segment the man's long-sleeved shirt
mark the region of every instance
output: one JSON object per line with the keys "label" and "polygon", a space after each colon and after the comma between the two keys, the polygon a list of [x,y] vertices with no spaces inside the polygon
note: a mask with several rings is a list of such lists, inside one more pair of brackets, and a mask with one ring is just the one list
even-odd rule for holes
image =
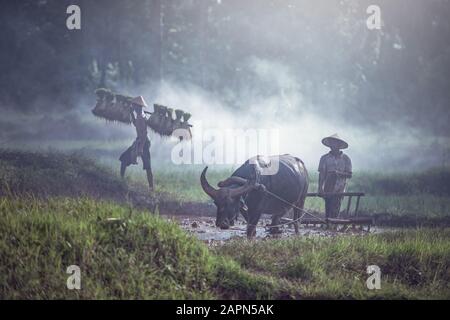
{"label": "man's long-sleeved shirt", "polygon": [[336,154],[330,152],[322,156],[320,160],[319,165],[318,171],[324,175],[323,184],[324,192],[344,192],[345,190],[347,177],[340,175],[343,174],[351,176],[352,172],[352,164],[350,158],[341,151]]}

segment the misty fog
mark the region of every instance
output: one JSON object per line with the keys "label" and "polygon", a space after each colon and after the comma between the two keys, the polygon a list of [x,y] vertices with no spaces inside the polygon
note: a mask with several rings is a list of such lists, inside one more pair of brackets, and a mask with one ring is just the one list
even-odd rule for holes
{"label": "misty fog", "polygon": [[[445,0],[423,1],[378,1],[383,23],[381,30],[369,30],[366,25],[368,1],[345,0],[337,1],[238,1],[234,0],[136,1],[131,4],[119,1],[69,1],[80,6],[82,14],[82,29],[76,32],[65,29],[67,1],[44,1],[11,2],[2,11],[1,27],[2,37],[0,59],[3,63],[0,81],[1,94],[0,147],[84,149],[114,159],[133,141],[135,132],[133,127],[104,121],[94,117],[90,111],[95,103],[95,87],[107,87],[116,92],[129,95],[143,95],[149,104],[157,103],[191,112],[194,128],[279,130],[279,154],[290,153],[304,160],[309,170],[316,170],[320,156],[329,150],[320,143],[323,137],[337,133],[350,144],[347,154],[352,158],[355,170],[414,170],[449,164],[450,150],[448,125],[450,101],[447,79],[450,75],[450,2]],[[170,151],[178,141],[151,135],[153,163],[170,163]],[[194,135],[194,142],[203,137]]]}

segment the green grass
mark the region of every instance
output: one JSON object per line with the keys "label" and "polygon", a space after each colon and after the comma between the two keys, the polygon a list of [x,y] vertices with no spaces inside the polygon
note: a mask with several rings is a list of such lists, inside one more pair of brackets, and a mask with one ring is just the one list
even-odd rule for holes
{"label": "green grass", "polygon": [[[118,168],[102,165],[78,153],[63,153],[54,151],[40,152],[0,150],[0,194],[32,194],[38,196],[85,196],[114,199],[124,203],[126,193],[130,190],[136,190],[142,193],[147,192],[147,181],[144,173],[139,166],[130,167],[127,173],[126,183],[118,177]],[[398,226],[407,225],[418,225],[429,226],[446,224],[450,226],[450,196],[448,192],[449,178],[448,169],[435,169],[420,173],[381,175],[371,173],[357,172],[349,182],[348,191],[364,191],[368,195],[363,197],[360,204],[360,214],[372,215],[389,214],[390,216],[386,223]],[[163,169],[158,167],[154,172],[157,196],[177,202],[199,202],[203,203],[211,201],[201,188],[199,178],[203,166],[175,166],[171,165]],[[234,170],[230,167],[212,167],[208,172],[208,179],[213,184],[228,177]],[[305,207],[310,210],[324,213],[324,201],[319,198],[308,198]],[[310,193],[317,190],[317,173],[310,172]],[[342,210],[344,210],[347,203],[343,203]]]}
{"label": "green grass", "polygon": [[126,184],[107,167],[99,166],[96,162],[77,153],[67,154],[53,151],[47,152],[31,152],[7,150],[0,150],[0,194],[32,194],[36,196],[87,196],[98,198],[106,198],[123,200],[127,189]]}
{"label": "green grass", "polygon": [[[214,249],[210,249],[172,223],[146,212],[140,212],[126,206],[126,194],[131,190],[146,190],[145,177],[139,167],[132,168],[125,183],[118,177],[117,170],[104,166],[77,153],[35,152],[0,150],[0,299],[213,299],[217,298],[268,299],[328,298],[333,299],[450,299],[450,229],[438,228],[400,231],[366,236],[343,236],[331,239],[305,237],[282,240],[234,241]],[[434,221],[432,225],[448,226],[450,214],[448,171],[443,169],[419,173],[383,175],[368,173],[355,173],[348,190],[364,191],[369,195],[361,201],[361,212],[369,214],[388,213],[395,217],[415,222]],[[210,201],[201,189],[199,182],[201,166],[155,169],[157,193],[172,200],[202,202]],[[370,291],[365,287],[366,269],[371,263],[380,266],[382,273],[382,290]],[[66,268],[73,264],[80,266],[82,273],[82,290],[66,289]],[[232,168],[220,168],[208,171],[208,179],[214,184],[230,175]],[[317,198],[307,200],[306,208],[323,212],[323,202]],[[316,173],[311,173],[311,191],[316,191]],[[119,223],[105,223],[106,218],[120,218]]]}
{"label": "green grass", "polygon": [[439,167],[417,172],[391,172],[387,173],[381,172],[357,172],[350,181],[350,187],[356,190],[360,189],[370,194],[385,195],[394,195],[429,194],[439,196],[450,196],[450,167]]}
{"label": "green grass", "polygon": [[[174,200],[184,201],[205,202],[210,201],[210,199],[201,188],[200,183],[200,174],[204,167],[196,166],[187,166],[179,167],[173,166],[167,169],[163,169],[155,170],[154,175],[156,188],[156,192],[167,194]],[[128,175],[128,181],[130,185],[141,188],[145,187],[147,183],[145,175],[140,168],[133,168]],[[208,170],[207,177],[211,184],[216,185],[219,181],[223,180],[232,174],[233,170],[231,169]]]}
{"label": "green grass", "polygon": [[[182,231],[175,225],[147,213],[130,211],[130,209],[105,202],[97,202],[87,199],[65,199],[61,198],[44,201],[33,199],[12,199],[2,198],[0,202],[0,259],[1,263],[0,282],[0,297],[4,299],[34,298],[41,299],[93,299],[117,298],[122,299],[166,299],[211,298],[212,294],[208,287],[208,278],[211,274],[212,259],[206,247]],[[78,265],[81,269],[82,290],[67,290],[66,285],[66,268],[70,265]],[[106,223],[105,219],[111,217],[124,219],[119,223]]]}
{"label": "green grass", "polygon": [[[87,199],[52,198],[48,199],[1,197],[0,205],[0,298],[5,299],[208,299],[223,298],[268,299],[328,298],[332,299],[405,298],[412,299],[449,298],[450,229],[436,230],[414,230],[361,237],[348,236],[333,239],[313,238],[297,238],[285,240],[248,241],[233,241],[211,251],[201,242],[184,232],[176,225],[156,216],[107,202]],[[366,268],[370,264],[380,265],[382,272],[382,290],[370,291],[365,286]],[[66,268],[74,264],[81,268],[81,290],[68,290]],[[113,223],[104,221],[113,217],[121,220]]]}
{"label": "green grass", "polygon": [[[359,213],[363,215],[371,215],[390,214],[389,223],[399,226],[404,224],[413,225],[416,221],[418,225],[435,225],[444,223],[450,226],[450,196],[437,193],[421,193],[416,189],[412,188],[407,192],[403,190],[393,194],[386,194],[381,190],[371,187],[372,175],[364,173],[355,173],[355,183],[350,181],[348,191],[361,191],[366,192],[366,196],[361,199]],[[201,188],[199,178],[202,167],[178,168],[155,171],[156,187],[157,192],[168,194],[171,198],[181,201],[189,201],[206,202],[211,201]],[[229,176],[233,172],[231,168],[208,171],[208,178],[212,185]],[[324,202],[321,198],[311,197],[306,199],[305,208],[318,212],[324,212]],[[144,188],[146,183],[144,175],[139,171],[132,171],[129,182],[139,188]],[[316,175],[311,174],[310,192],[315,192],[317,188]],[[343,201],[341,211],[346,208],[347,202]],[[355,208],[356,199],[353,199],[351,210]],[[359,181],[364,180],[364,185]]]}
{"label": "green grass", "polygon": [[[347,236],[332,239],[314,238],[302,238],[262,241],[255,243],[236,241],[228,243],[216,249],[216,253],[233,259],[239,263],[241,267],[255,274],[269,274],[284,281],[284,287],[289,289],[292,298],[357,299],[450,299],[450,229],[443,229],[438,232],[424,229],[403,231],[361,237]],[[381,270],[381,290],[368,290],[365,283],[368,276],[366,269],[368,265],[378,265]],[[278,288],[280,296],[287,294],[286,290]]]}
{"label": "green grass", "polygon": [[[405,218],[442,221],[450,218],[450,169],[446,168],[440,169],[433,169],[418,173],[397,173],[385,174],[361,172],[354,173],[353,178],[348,181],[348,191],[360,192],[365,192],[366,196],[361,199],[359,210],[360,214],[373,215],[388,213],[398,218]],[[315,211],[324,212],[324,201],[319,198],[308,198],[306,202],[305,206]],[[310,175],[311,182],[309,188],[312,193],[317,190],[317,181],[318,177],[316,173]],[[344,200],[341,210],[346,208],[347,202]],[[354,209],[356,200],[353,199],[351,208]]]}
{"label": "green grass", "polygon": [[[212,254],[205,245],[182,230],[175,224],[146,212],[138,212],[104,201],[96,201],[85,198],[76,199],[60,198],[41,200],[34,198],[19,198],[3,197],[0,202],[0,299],[205,299],[241,297],[246,298],[277,298],[279,285],[275,278],[257,275],[243,269],[231,259]],[[66,270],[69,265],[78,265],[81,270],[81,290],[69,290],[66,286],[67,277]],[[107,222],[107,218],[118,218],[118,222]]]}
{"label": "green grass", "polygon": [[[431,223],[436,222],[449,223],[450,213],[450,197],[437,196],[428,194],[422,195],[404,195],[396,196],[368,195],[362,198],[360,204],[358,212],[363,215],[380,216],[378,215],[388,214],[391,220],[398,219],[398,221],[415,220],[422,223]],[[320,198],[312,197],[306,199],[305,207],[313,211],[320,212],[324,212],[324,201]],[[341,210],[345,210],[347,206],[347,198],[342,203]],[[351,205],[351,214],[355,208],[356,199],[353,199]]]}

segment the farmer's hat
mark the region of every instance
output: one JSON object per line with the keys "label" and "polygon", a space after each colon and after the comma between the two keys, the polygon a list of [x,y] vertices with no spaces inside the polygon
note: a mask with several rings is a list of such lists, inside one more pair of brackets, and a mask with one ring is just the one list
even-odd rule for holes
{"label": "farmer's hat", "polygon": [[327,137],[323,138],[322,140],[322,144],[324,144],[326,146],[331,148],[331,146],[337,146],[338,149],[344,149],[348,148],[348,143],[343,140],[339,137],[337,133]]}
{"label": "farmer's hat", "polygon": [[142,106],[143,108],[147,108],[148,107],[143,97],[142,96],[138,96],[138,97],[132,99],[131,102],[131,103]]}

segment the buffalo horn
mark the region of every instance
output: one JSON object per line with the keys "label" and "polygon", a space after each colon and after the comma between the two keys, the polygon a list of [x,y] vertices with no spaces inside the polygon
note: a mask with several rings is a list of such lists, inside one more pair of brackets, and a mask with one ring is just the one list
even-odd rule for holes
{"label": "buffalo horn", "polygon": [[235,188],[229,188],[230,190],[230,194],[229,192],[230,197],[237,197],[242,195],[255,188],[255,183],[254,183],[247,181],[245,184],[239,187]]}
{"label": "buffalo horn", "polygon": [[241,177],[236,176],[232,176],[223,181],[220,181],[218,184],[219,187],[227,187],[233,184],[237,184],[242,185],[248,182],[248,180]]}
{"label": "buffalo horn", "polygon": [[209,184],[206,178],[206,172],[208,168],[207,165],[203,170],[201,174],[200,180],[202,188],[206,194],[208,194],[211,198],[216,199],[217,194],[218,190],[217,190]]}

